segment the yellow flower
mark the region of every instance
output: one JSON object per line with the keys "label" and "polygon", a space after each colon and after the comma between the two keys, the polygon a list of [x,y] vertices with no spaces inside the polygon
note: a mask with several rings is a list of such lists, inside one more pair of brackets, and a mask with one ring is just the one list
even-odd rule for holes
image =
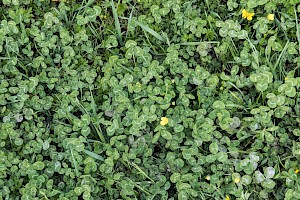
{"label": "yellow flower", "polygon": [[266,17],[271,21],[275,20],[274,19],[274,14],[270,14]]}
{"label": "yellow flower", "polygon": [[169,121],[167,117],[161,117],[161,119],[160,123],[163,127],[164,126],[169,123],[167,122]]}
{"label": "yellow flower", "polygon": [[246,19],[247,17],[247,20],[251,21],[253,19],[254,13],[250,13],[246,10],[244,9],[242,12],[242,17]]}
{"label": "yellow flower", "polygon": [[230,200],[230,198],[227,194],[225,200]]}
{"label": "yellow flower", "polygon": [[210,176],[206,176],[205,179],[209,181],[210,180]]}
{"label": "yellow flower", "polygon": [[297,175],[300,171],[299,169],[295,169],[295,171],[294,171]]}
{"label": "yellow flower", "polygon": [[240,177],[239,179],[238,177],[234,179],[234,181],[235,183],[239,183],[240,181]]}
{"label": "yellow flower", "polygon": [[285,81],[289,80],[289,78],[287,77],[285,77]]}

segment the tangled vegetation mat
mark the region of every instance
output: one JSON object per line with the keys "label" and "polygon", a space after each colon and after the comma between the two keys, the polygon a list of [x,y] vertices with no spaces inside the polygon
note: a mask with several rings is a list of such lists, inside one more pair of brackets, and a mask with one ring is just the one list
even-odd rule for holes
{"label": "tangled vegetation mat", "polygon": [[300,0],[85,0],[1,0],[0,17],[0,199],[7,200],[122,200],[236,200],[293,200],[300,199],[300,55]]}

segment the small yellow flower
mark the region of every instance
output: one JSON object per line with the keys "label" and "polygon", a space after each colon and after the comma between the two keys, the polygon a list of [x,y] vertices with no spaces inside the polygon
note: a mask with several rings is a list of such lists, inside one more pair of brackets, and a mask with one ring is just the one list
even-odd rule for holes
{"label": "small yellow flower", "polygon": [[266,17],[271,21],[275,20],[274,19],[274,14],[270,14]]}
{"label": "small yellow flower", "polygon": [[299,169],[295,169],[295,171],[294,171],[297,175],[300,171]]}
{"label": "small yellow flower", "polygon": [[240,181],[240,177],[239,179],[238,177],[234,179],[234,181],[235,183],[239,183]]}
{"label": "small yellow flower", "polygon": [[205,179],[209,181],[210,180],[210,176],[206,176]]}
{"label": "small yellow flower", "polygon": [[247,20],[251,21],[253,19],[254,13],[250,13],[246,10],[244,9],[242,12],[242,17],[246,19],[247,17]]}
{"label": "small yellow flower", "polygon": [[289,78],[287,77],[285,77],[285,81],[289,80]]}
{"label": "small yellow flower", "polygon": [[176,104],[174,100],[172,103],[173,106]]}
{"label": "small yellow flower", "polygon": [[230,198],[227,194],[225,200],[230,200]]}
{"label": "small yellow flower", "polygon": [[163,127],[164,126],[169,123],[167,122],[169,121],[167,117],[161,117],[161,119],[160,123]]}

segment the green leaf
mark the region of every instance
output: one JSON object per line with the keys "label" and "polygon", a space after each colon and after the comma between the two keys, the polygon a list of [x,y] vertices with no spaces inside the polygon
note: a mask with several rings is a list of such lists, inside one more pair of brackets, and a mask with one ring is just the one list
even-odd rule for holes
{"label": "green leaf", "polygon": [[287,85],[285,88],[285,92],[284,90],[286,96],[287,95],[289,97],[295,97],[296,93],[297,93],[295,87],[291,86],[292,85]]}
{"label": "green leaf", "polygon": [[128,40],[125,45],[126,48],[129,49],[127,48],[132,48],[138,45],[137,44],[134,40]]}
{"label": "green leaf", "polygon": [[219,150],[218,145],[216,142],[212,142],[209,146],[209,149],[212,154],[217,154],[218,152],[218,148]]}
{"label": "green leaf", "polygon": [[266,178],[270,178],[270,179],[274,177],[275,175],[275,169],[272,167],[266,167],[264,170],[264,174]]}
{"label": "green leaf", "polygon": [[181,174],[179,173],[173,173],[170,178],[170,180],[172,183],[176,183],[180,180],[181,176]]}
{"label": "green leaf", "polygon": [[222,152],[218,152],[216,156],[217,156],[217,159],[218,161],[223,163],[227,161],[228,159],[228,155],[226,153]]}
{"label": "green leaf", "polygon": [[81,130],[81,134],[85,137],[87,137],[91,132],[91,130],[89,126],[84,126]]}
{"label": "green leaf", "polygon": [[190,189],[191,187],[191,185],[187,183],[181,183],[180,185],[179,183],[178,189],[179,191],[184,190]]}
{"label": "green leaf", "polygon": [[170,11],[170,9],[168,8],[160,8],[159,13],[164,16],[167,15]]}
{"label": "green leaf", "polygon": [[267,180],[263,181],[262,185],[264,188],[273,189],[274,188],[276,184],[273,180],[269,179],[265,179]]}
{"label": "green leaf", "polygon": [[288,189],[285,194],[285,200],[289,200],[293,198],[293,190],[292,189]]}
{"label": "green leaf", "polygon": [[158,139],[160,138],[161,132],[157,132],[153,137],[151,143],[157,143]]}
{"label": "green leaf", "polygon": [[45,165],[42,161],[38,161],[34,163],[33,164],[33,169],[38,170],[39,170],[39,171],[44,169]]}
{"label": "green leaf", "polygon": [[250,78],[251,81],[255,83],[259,81],[260,77],[259,75],[255,74],[251,74],[249,78]]}
{"label": "green leaf", "polygon": [[85,125],[89,125],[90,123],[90,116],[87,114],[85,114],[81,116],[81,120]]}
{"label": "green leaf", "polygon": [[266,131],[264,132],[265,138],[268,142],[273,142],[275,138],[274,137],[270,132]]}
{"label": "green leaf", "polygon": [[126,180],[122,180],[120,183],[120,185],[122,188],[121,193],[125,194],[126,195],[133,195],[134,193],[134,189],[133,191],[134,185],[135,184],[131,181]]}
{"label": "green leaf", "polygon": [[162,130],[160,134],[161,134],[161,136],[167,140],[172,140],[172,136],[171,133],[166,130]]}
{"label": "green leaf", "polygon": [[218,100],[213,103],[213,108],[216,109],[225,109],[225,104],[221,101]]}
{"label": "green leaf", "polygon": [[180,191],[178,194],[178,200],[188,200],[188,198],[189,200],[188,195],[186,191]]}
{"label": "green leaf", "polygon": [[216,158],[216,155],[211,154],[207,156],[206,157],[206,162],[211,163],[215,162]]}
{"label": "green leaf", "polygon": [[265,179],[265,178],[261,172],[259,171],[255,171],[255,180],[259,183],[263,182]]}
{"label": "green leaf", "polygon": [[257,90],[261,92],[262,92],[266,90],[267,90],[268,86],[268,83],[264,82],[257,82],[256,85],[255,84]]}
{"label": "green leaf", "polygon": [[84,191],[84,188],[80,187],[76,187],[74,190],[74,192],[78,195],[76,196],[80,196]]}
{"label": "green leaf", "polygon": [[243,177],[242,175],[241,182],[242,183],[246,185],[251,185],[249,184],[253,181],[252,180],[251,176],[247,175],[244,175]]}

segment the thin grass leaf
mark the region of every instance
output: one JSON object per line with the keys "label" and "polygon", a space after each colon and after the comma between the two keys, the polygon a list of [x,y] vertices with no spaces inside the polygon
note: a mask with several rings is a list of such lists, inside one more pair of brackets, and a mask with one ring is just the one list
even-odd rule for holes
{"label": "thin grass leaf", "polygon": [[94,117],[95,116],[97,115],[96,110],[96,106],[92,92],[91,87],[88,89],[90,89],[91,99],[91,106],[93,113]]}
{"label": "thin grass leaf", "polygon": [[[131,22],[133,13],[135,7],[133,5],[133,7],[130,14],[129,19],[128,17],[127,29],[128,31],[128,27]],[[125,38],[126,37],[127,39],[128,32],[127,30]]]}
{"label": "thin grass leaf", "polygon": [[76,97],[77,105],[78,103],[80,111],[89,115],[88,111],[86,110],[84,106],[80,103],[79,99]]}
{"label": "thin grass leaf", "polygon": [[239,92],[243,98],[244,100],[245,98],[243,93],[236,85],[229,81],[228,83],[234,87],[235,89],[239,91]]}
{"label": "thin grass leaf", "polygon": [[131,180],[132,179],[126,178],[129,180],[138,188],[142,191],[148,195],[152,195],[151,194],[148,190],[143,188],[144,187],[139,186],[138,184]]}
{"label": "thin grass leaf", "polygon": [[[96,125],[94,124],[96,123],[92,123],[92,124],[100,139],[103,143],[106,143],[106,141],[103,134],[101,129],[99,125],[100,131],[98,130]],[[82,111],[81,112],[88,114],[90,116],[89,112],[87,111],[83,105],[79,102],[78,98],[76,98],[76,100],[79,106],[78,108]]]}
{"label": "thin grass leaf", "polygon": [[189,42],[179,43],[179,45],[186,46],[194,46],[204,44],[219,44],[219,42],[217,41],[207,41],[203,42]]}
{"label": "thin grass leaf", "polygon": [[249,37],[246,39],[248,41],[253,51],[253,55],[254,59],[255,60],[257,65],[259,66],[259,56],[258,52],[255,47],[251,41]]}
{"label": "thin grass leaf", "polygon": [[[274,77],[277,77],[276,69],[280,62],[282,57],[286,52],[288,47],[289,41],[287,41],[277,60],[273,68],[272,69],[272,70]],[[281,70],[282,72],[282,69]]]}
{"label": "thin grass leaf", "polygon": [[168,46],[172,45],[170,43],[169,37],[168,39],[167,33],[166,33],[162,31],[163,36],[166,38],[166,42],[168,45]]}
{"label": "thin grass leaf", "polygon": [[95,124],[96,123],[92,123],[94,128],[96,131],[101,141],[101,142],[106,143],[106,141],[102,131],[100,125],[98,125],[99,129],[97,127]]}
{"label": "thin grass leaf", "polygon": [[[75,10],[76,11],[78,11],[87,7],[91,5],[96,1],[94,0],[89,0],[86,4],[86,5],[80,7]],[[82,4],[83,4],[83,3],[82,2]]]}
{"label": "thin grass leaf", "polygon": [[295,18],[296,22],[296,34],[298,42],[299,48],[299,55],[300,53],[300,30],[298,20],[296,8],[294,7]]}
{"label": "thin grass leaf", "polygon": [[120,43],[123,44],[122,39],[121,27],[120,26],[119,19],[115,6],[113,1],[111,1],[111,5],[114,19],[115,24],[115,28],[117,32]]}
{"label": "thin grass leaf", "polygon": [[152,182],[154,183],[153,179],[150,178],[139,166],[132,162],[133,163],[129,163],[134,167],[142,174],[146,177]]}
{"label": "thin grass leaf", "polygon": [[104,161],[104,158],[101,156],[95,153],[88,150],[84,150],[85,153],[93,158],[98,159],[96,160]]}
{"label": "thin grass leaf", "polygon": [[123,68],[125,70],[131,73],[132,73],[134,72],[121,64],[117,63],[117,66],[119,66]]}
{"label": "thin grass leaf", "polygon": [[96,142],[102,144],[102,142],[97,140],[89,139],[87,139],[87,142]]}
{"label": "thin grass leaf", "polygon": [[78,166],[77,162],[73,154],[73,149],[71,149],[71,155],[75,169],[76,176],[79,177],[79,173]]}
{"label": "thin grass leaf", "polygon": [[149,27],[137,21],[134,22],[139,26],[145,31],[146,31],[159,40],[163,42],[165,42],[165,39],[158,33]]}
{"label": "thin grass leaf", "polygon": [[100,38],[97,32],[92,24],[88,24],[88,26],[93,35],[97,38]]}

